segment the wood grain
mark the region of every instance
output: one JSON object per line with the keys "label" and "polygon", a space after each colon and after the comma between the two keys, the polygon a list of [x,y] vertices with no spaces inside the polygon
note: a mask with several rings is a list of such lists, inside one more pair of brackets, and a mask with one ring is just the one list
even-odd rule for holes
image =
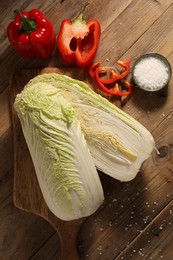
{"label": "wood grain", "polygon": [[[132,57],[130,54],[129,56],[127,51],[130,49],[133,44],[139,41],[143,34],[145,38],[145,33],[147,33],[148,28],[152,27],[155,22],[161,17],[170,5],[170,12],[171,10],[172,0],[165,1],[161,1],[158,3],[155,1],[148,0],[146,1],[138,1],[132,1],[110,24],[102,34],[101,39],[102,43],[99,47],[99,51],[97,57],[98,61],[101,59],[104,64],[114,65],[117,60],[122,57],[124,53],[126,53],[125,58],[133,61],[141,55],[136,48],[134,52]],[[154,36],[156,32],[157,38],[160,34],[160,29],[158,28],[154,33],[151,38],[146,40],[142,41],[142,45],[146,46],[145,52],[150,52],[154,50],[150,46],[155,47],[154,45],[156,41]],[[136,15],[139,11],[141,15]],[[109,41],[109,47],[107,46]]]}
{"label": "wood grain", "polygon": [[170,242],[173,238],[173,203],[171,202],[158,215],[141,233],[132,243],[130,247],[128,245],[122,254],[121,252],[116,259],[116,260],[125,259],[141,259],[139,258],[146,259],[171,259],[172,257],[172,245]]}
{"label": "wood grain", "polygon": [[[0,235],[0,259],[4,260],[11,259],[28,259],[28,255],[31,255],[38,251],[41,246],[47,241],[48,237],[51,237],[55,232],[51,226],[45,225],[45,220],[44,220],[33,215],[33,216],[20,210],[13,207],[12,195],[9,194],[7,198],[3,200],[0,204],[0,220],[1,218],[0,227],[1,232]],[[23,246],[23,250],[21,250],[21,246]]]}

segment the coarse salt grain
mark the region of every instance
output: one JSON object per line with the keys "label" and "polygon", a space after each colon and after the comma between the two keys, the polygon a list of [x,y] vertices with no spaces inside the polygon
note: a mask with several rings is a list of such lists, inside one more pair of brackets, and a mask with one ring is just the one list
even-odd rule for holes
{"label": "coarse salt grain", "polygon": [[134,76],[137,82],[140,87],[150,91],[159,89],[163,86],[165,85],[168,80],[169,76],[169,71],[168,69],[163,62],[154,57],[143,58],[135,67],[134,70]]}

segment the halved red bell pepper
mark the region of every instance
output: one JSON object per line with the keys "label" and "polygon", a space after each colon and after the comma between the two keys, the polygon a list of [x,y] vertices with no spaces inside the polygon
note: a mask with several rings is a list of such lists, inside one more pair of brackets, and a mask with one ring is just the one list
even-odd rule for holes
{"label": "halved red bell pepper", "polygon": [[8,25],[7,30],[8,38],[11,44],[16,50],[22,56],[26,58],[32,58],[36,57],[43,58],[47,58],[52,55],[56,42],[56,38],[53,25],[51,23],[44,15],[39,9],[34,9],[28,12],[21,12],[15,11],[16,15],[15,19]]}
{"label": "halved red bell pepper", "polygon": [[61,25],[57,40],[57,45],[62,58],[66,63],[70,65],[74,63],[75,63],[80,67],[86,67],[91,64],[96,54],[98,47],[101,33],[101,29],[100,24],[97,20],[91,20],[87,22],[83,19],[83,14],[81,13],[77,18],[71,21],[69,20],[64,20]]}

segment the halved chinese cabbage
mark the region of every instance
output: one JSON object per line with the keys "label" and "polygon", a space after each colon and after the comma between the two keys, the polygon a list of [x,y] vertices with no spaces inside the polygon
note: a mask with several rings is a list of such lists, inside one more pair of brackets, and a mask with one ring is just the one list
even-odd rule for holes
{"label": "halved chinese cabbage", "polygon": [[101,183],[96,169],[81,129],[79,121],[75,118],[75,112],[73,107],[59,91],[60,90],[51,84],[41,83],[24,89],[21,93],[17,95],[14,105],[20,119],[24,135],[31,155],[36,172],[39,184],[44,198],[50,210],[59,218],[63,220],[72,220],[90,215],[96,211],[102,203],[104,198]]}
{"label": "halved chinese cabbage", "polygon": [[34,78],[27,84],[25,88],[29,88],[32,86],[37,88],[40,83],[46,83],[57,88],[59,93],[62,93],[73,106],[77,118],[80,122],[82,131],[83,132],[97,168],[107,174],[121,181],[127,181],[131,180],[135,177],[144,161],[149,157],[155,146],[154,140],[150,132],[136,120],[101,96],[96,93],[85,83],[67,76],[54,73],[49,73],[40,75]]}

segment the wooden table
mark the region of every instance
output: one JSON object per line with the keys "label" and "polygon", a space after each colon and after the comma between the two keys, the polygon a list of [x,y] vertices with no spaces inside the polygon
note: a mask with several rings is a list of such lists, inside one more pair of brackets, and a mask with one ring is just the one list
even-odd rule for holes
{"label": "wooden table", "polygon": [[[138,120],[154,135],[156,146],[160,153],[160,156],[154,151],[149,159],[143,164],[139,173],[135,179],[127,183],[121,183],[105,175],[101,175],[105,193],[105,203],[93,216],[86,218],[79,230],[76,245],[82,259],[96,260],[100,259],[117,260],[124,259],[128,260],[149,259],[157,260],[162,259],[173,260],[173,88],[173,79],[164,91],[148,94],[136,88],[129,99],[121,102],[121,108]],[[23,211],[14,206],[13,199],[13,174],[14,170],[13,155],[14,151],[13,142],[13,134],[11,112],[9,79],[16,70],[31,69],[37,69],[49,67],[60,67],[65,65],[60,58],[56,50],[52,58],[43,61],[38,59],[26,60],[19,57],[9,44],[6,33],[7,26],[14,17],[13,12],[16,8],[21,11],[36,8],[41,9],[54,25],[57,34],[62,20],[67,18],[71,19],[75,17],[88,1],[76,1],[70,0],[58,1],[52,0],[44,1],[4,1],[0,0],[0,41],[1,45],[0,52],[0,177],[0,259],[5,260],[11,259],[22,260],[30,259],[34,260],[45,259],[55,260],[59,258],[60,246],[59,238],[54,228],[45,220],[31,213]],[[95,18],[100,21],[102,29],[101,39],[96,59],[102,61],[104,65],[113,66],[118,59],[130,59],[132,65],[139,56],[147,52],[158,52],[166,57],[173,66],[173,0],[115,0],[89,1],[83,14],[86,20]],[[69,244],[72,243],[69,237]]]}

